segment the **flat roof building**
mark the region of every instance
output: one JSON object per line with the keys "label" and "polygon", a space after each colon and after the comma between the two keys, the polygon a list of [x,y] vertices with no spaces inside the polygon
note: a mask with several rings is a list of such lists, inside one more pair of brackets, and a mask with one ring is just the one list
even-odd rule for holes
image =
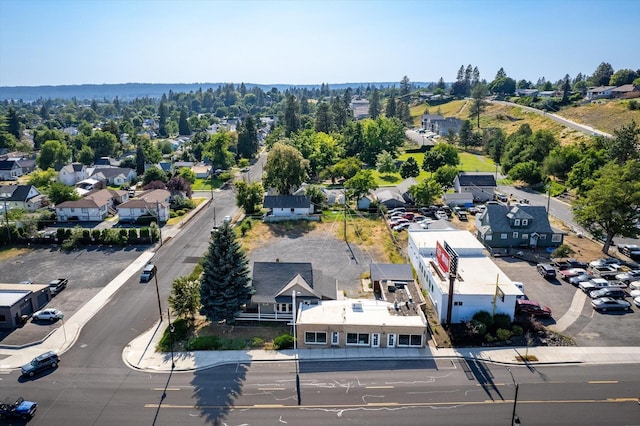
{"label": "flat roof building", "polygon": [[[515,309],[516,297],[523,294],[496,264],[484,254],[484,247],[470,232],[452,229],[440,230],[418,230],[408,229],[408,247],[409,257],[419,281],[428,294],[442,323],[459,323],[471,320],[474,314],[480,311],[486,311],[492,314],[500,313],[506,314],[513,319]],[[453,303],[449,312],[449,299]]]}

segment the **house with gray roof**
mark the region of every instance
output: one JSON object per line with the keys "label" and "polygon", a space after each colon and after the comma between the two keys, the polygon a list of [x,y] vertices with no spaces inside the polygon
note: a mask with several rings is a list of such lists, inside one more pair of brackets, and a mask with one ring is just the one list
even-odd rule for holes
{"label": "house with gray roof", "polygon": [[293,292],[297,293],[295,302],[308,305],[317,304],[322,300],[335,300],[337,296],[337,284],[335,280],[324,276],[318,271],[313,269],[311,263],[277,262],[254,262],[252,283],[254,290],[250,303],[237,319],[265,321],[291,321],[293,308]]}
{"label": "house with gray roof", "polygon": [[314,206],[309,196],[303,195],[268,195],[264,197],[263,207],[268,210],[267,214],[263,217],[265,221],[294,220],[311,220],[318,219],[313,215],[314,211]]}
{"label": "house with gray roof", "polygon": [[137,178],[137,174],[136,171],[130,168],[108,167],[94,168],[90,178],[105,182],[109,185],[120,186],[131,182]]}
{"label": "house with gray roof", "polygon": [[120,222],[134,222],[140,217],[149,215],[159,219],[159,222],[163,223],[169,220],[170,208],[171,192],[164,189],[154,189],[145,191],[137,195],[137,197],[129,200],[117,206],[116,207]]}
{"label": "house with gray roof", "polygon": [[46,198],[34,185],[5,185],[0,187],[0,203],[2,203],[2,208],[4,208],[6,203],[7,210],[16,209],[22,209],[33,212],[42,207],[43,203]]}
{"label": "house with gray roof", "polygon": [[563,243],[564,233],[551,227],[545,206],[488,204],[484,212],[476,216],[476,237],[488,248],[557,247]]}
{"label": "house with gray roof", "polygon": [[597,87],[592,87],[587,90],[586,97],[588,100],[603,99],[607,99],[612,97],[612,92],[617,86],[599,86]]}
{"label": "house with gray roof", "polygon": [[453,185],[456,193],[471,193],[475,202],[485,202],[493,199],[494,192],[497,186],[494,174],[488,173],[467,173],[463,172],[458,174],[454,179]]}
{"label": "house with gray roof", "polygon": [[406,179],[395,187],[384,187],[375,191],[375,196],[380,204],[384,205],[389,209],[409,205],[413,205],[414,201],[413,197],[409,191],[410,186],[417,185],[416,179],[411,177]]}
{"label": "house with gray roof", "polygon": [[0,160],[0,180],[14,180],[12,181],[18,180],[19,177],[23,175],[23,171],[18,161],[14,160]]}

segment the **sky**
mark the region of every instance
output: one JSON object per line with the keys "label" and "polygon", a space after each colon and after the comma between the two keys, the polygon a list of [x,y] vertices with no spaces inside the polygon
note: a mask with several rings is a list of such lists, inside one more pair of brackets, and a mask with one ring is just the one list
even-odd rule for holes
{"label": "sky", "polygon": [[592,74],[601,62],[609,62],[615,70],[626,68],[640,69],[640,0],[399,0],[395,1],[355,0],[296,1],[135,0],[0,0],[0,86],[26,86],[125,83],[211,83],[304,84],[400,81],[405,75],[413,82],[454,81],[461,65],[477,66],[483,79],[491,81],[501,66],[515,80],[525,79],[535,82],[541,77],[555,82],[566,75]]}

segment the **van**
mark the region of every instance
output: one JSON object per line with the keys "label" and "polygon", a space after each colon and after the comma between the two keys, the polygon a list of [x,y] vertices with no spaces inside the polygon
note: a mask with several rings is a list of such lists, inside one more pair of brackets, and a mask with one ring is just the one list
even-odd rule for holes
{"label": "van", "polygon": [[545,278],[550,279],[555,278],[556,274],[556,272],[554,268],[551,264],[545,263],[541,263],[537,265],[537,269],[541,276]]}
{"label": "van", "polygon": [[145,266],[145,267],[142,272],[140,278],[140,282],[149,282],[155,275],[157,271],[157,270],[156,266],[150,263]]}

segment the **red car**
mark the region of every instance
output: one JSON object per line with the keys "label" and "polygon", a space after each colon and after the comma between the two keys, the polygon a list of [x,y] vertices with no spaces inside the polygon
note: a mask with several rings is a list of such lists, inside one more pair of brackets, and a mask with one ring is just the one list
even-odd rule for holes
{"label": "red car", "polygon": [[516,314],[524,314],[547,318],[551,317],[551,309],[547,306],[542,305],[537,302],[529,300],[517,299],[516,302]]}

